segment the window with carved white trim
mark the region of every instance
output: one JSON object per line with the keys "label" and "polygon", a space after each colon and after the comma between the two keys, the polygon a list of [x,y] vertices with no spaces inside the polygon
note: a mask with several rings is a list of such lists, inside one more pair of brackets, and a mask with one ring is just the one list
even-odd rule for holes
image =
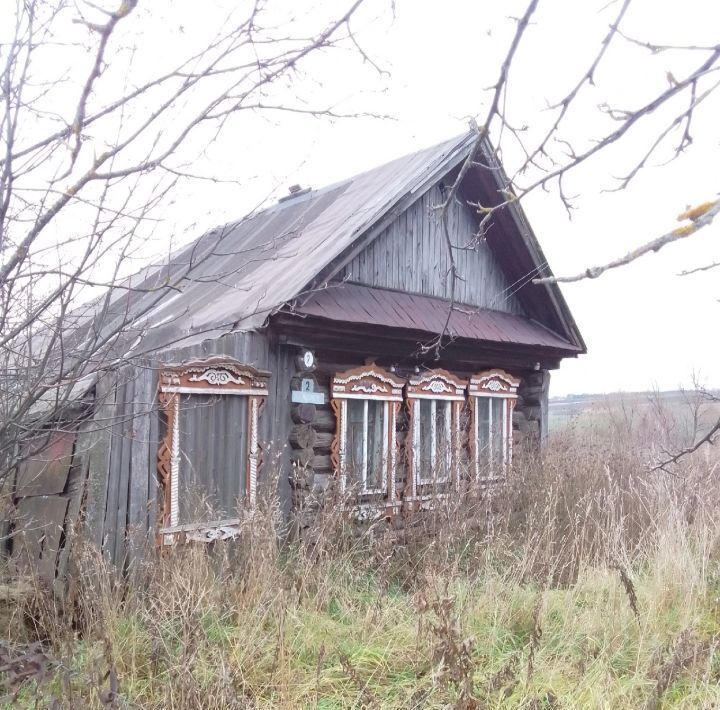
{"label": "window with carved white trim", "polygon": [[332,384],[332,405],[336,415],[336,435],[332,449],[332,456],[335,469],[339,478],[341,491],[352,490],[362,496],[379,497],[395,501],[395,476],[397,457],[396,425],[398,409],[402,401],[402,390],[404,382],[393,373],[372,364],[336,374]]}
{"label": "window with carved white trim", "polygon": [[212,358],[208,360],[163,368],[160,378],[159,397],[164,414],[163,421],[164,433],[158,454],[158,471],[162,494],[159,537],[162,544],[171,544],[179,539],[207,541],[234,537],[239,529],[239,507],[251,507],[255,504],[258,470],[260,465],[259,424],[260,410],[267,396],[267,380],[270,374],[225,358]]}
{"label": "window with carved white trim", "polygon": [[469,385],[470,402],[472,413],[470,439],[476,480],[492,479],[503,476],[512,460],[512,414],[517,398],[517,390],[520,383],[519,379],[502,370],[491,370],[472,376]]}
{"label": "window with carved white trim", "polygon": [[406,494],[406,498],[412,498],[426,494],[439,492],[459,482],[460,415],[464,405],[467,382],[444,370],[439,369],[416,374],[407,383],[407,397],[409,416],[409,443],[408,456],[410,464],[410,489]]}

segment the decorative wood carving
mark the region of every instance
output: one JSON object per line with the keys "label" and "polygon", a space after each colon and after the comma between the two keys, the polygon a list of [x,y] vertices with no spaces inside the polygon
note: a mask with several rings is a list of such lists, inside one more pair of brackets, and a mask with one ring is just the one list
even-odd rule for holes
{"label": "decorative wood carving", "polygon": [[396,425],[397,419],[402,403],[394,401],[389,403],[390,410],[389,425],[389,449],[390,453],[389,474],[388,502],[391,507],[390,513],[393,513],[397,499],[395,473],[397,469],[397,463],[399,456],[399,444],[397,440],[397,429]]}
{"label": "decorative wood carving", "polygon": [[239,525],[235,526],[233,525],[221,524],[216,526],[199,528],[197,530],[185,532],[185,537],[186,541],[204,542],[212,542],[220,540],[228,540],[238,538],[240,531]]}
{"label": "decorative wood carving", "polygon": [[341,495],[345,493],[345,476],[341,473],[344,467],[344,437],[340,436],[341,429],[343,424],[343,411],[345,402],[337,399],[331,399],[331,406],[336,420],[335,435],[331,447],[331,460],[333,469],[338,477],[339,486]]}
{"label": "decorative wood carving", "polygon": [[160,374],[160,392],[167,392],[195,394],[227,394],[268,396],[267,383],[271,373],[222,357],[213,357],[204,360],[178,365],[170,365],[163,368]]}
{"label": "decorative wood carving", "polygon": [[160,527],[170,526],[171,496],[170,498],[173,455],[173,434],[176,428],[176,423],[179,394],[160,392],[158,397],[161,408],[165,416],[166,428],[165,435],[160,443],[157,456],[157,469],[162,497],[158,519]]}
{"label": "decorative wood carving", "polygon": [[210,524],[193,524],[173,526],[168,526],[162,530],[162,544],[169,545],[179,542],[202,542],[206,543],[237,538],[240,534],[241,524],[241,518],[217,521]]}
{"label": "decorative wood carving", "polygon": [[[176,365],[167,365],[161,370],[159,385],[159,401],[165,417],[166,427],[165,435],[159,447],[157,469],[162,493],[161,510],[158,518],[160,529],[158,538],[161,544],[171,544],[179,538],[173,531],[178,527],[179,516],[180,440],[180,394],[205,394],[247,396],[247,462],[243,488],[248,506],[253,507],[256,501],[258,471],[262,463],[262,453],[259,443],[259,416],[268,392],[267,385],[270,373],[225,357],[214,357],[204,360]],[[208,541],[228,538],[236,534],[231,527],[219,523],[192,525],[192,532],[183,531],[183,539]]]}
{"label": "decorative wood carving", "polygon": [[257,484],[257,477],[260,461],[259,436],[259,418],[260,410],[264,401],[264,397],[254,396],[248,397],[248,421],[249,425],[248,446],[248,458],[246,482],[246,498],[252,508],[256,502]]}
{"label": "decorative wood carving", "polygon": [[501,396],[516,397],[518,388],[521,380],[500,369],[494,369],[474,375],[470,378],[469,391],[471,395]]}
{"label": "decorative wood carving", "polygon": [[413,375],[407,382],[407,398],[425,398],[464,401],[468,382],[442,369],[436,369]]}
{"label": "decorative wood carving", "polygon": [[371,398],[395,401],[402,401],[402,392],[405,382],[394,374],[374,365],[365,365],[336,374],[333,379],[332,392],[333,398],[358,398],[362,399]]}
{"label": "decorative wood carving", "polygon": [[456,490],[458,490],[460,485],[460,470],[462,445],[461,424],[461,419],[463,410],[466,405],[465,400],[461,401],[453,401],[452,406],[453,425],[452,430],[452,450],[455,457],[452,470],[453,476],[453,483]]}

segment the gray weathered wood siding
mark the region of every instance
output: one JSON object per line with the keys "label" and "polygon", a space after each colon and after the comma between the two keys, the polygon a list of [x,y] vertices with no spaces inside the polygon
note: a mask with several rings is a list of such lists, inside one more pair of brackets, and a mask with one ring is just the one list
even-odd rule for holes
{"label": "gray weathered wood siding", "polygon": [[155,502],[157,498],[156,462],[158,443],[157,410],[157,372],[150,362],[125,366],[105,376],[98,385],[96,407],[83,453],[88,459],[88,491],[86,505],[86,523],[89,537],[100,547],[107,559],[119,569],[126,569],[134,559],[141,557],[155,520]]}
{"label": "gray weathered wood siding", "polygon": [[[440,222],[434,207],[442,203],[443,199],[439,186],[434,186],[402,214],[344,268],[340,276],[350,281],[377,287],[394,289],[435,297],[450,298],[449,260]],[[455,249],[454,253],[460,279],[456,283],[455,301],[464,304],[522,315],[522,309],[498,262],[485,241],[477,239],[479,220],[468,205],[455,201],[449,211],[449,229]]]}
{"label": "gray weathered wood siding", "polygon": [[[269,400],[259,416],[259,432],[264,461],[259,473],[259,486],[277,487],[285,513],[289,512],[290,496],[287,474],[287,443],[290,425],[289,396],[294,350],[281,347],[271,348],[265,333],[248,332],[233,334],[189,347],[165,350],[146,362],[128,364],[102,381],[102,400],[96,405],[92,436],[86,441],[86,452],[90,468],[86,520],[90,536],[119,570],[131,568],[135,560],[142,558],[145,546],[152,543],[155,531],[159,488],[157,473],[157,454],[163,427],[157,399],[158,374],[163,364],[179,363],[223,355],[271,372]],[[208,440],[203,444],[196,435],[188,442],[195,467],[208,467],[216,471],[237,470],[239,451],[244,448],[245,410],[232,414],[232,404],[226,418],[219,411],[213,414],[213,426],[207,429]],[[241,448],[220,445],[235,426],[242,429]],[[237,398],[236,409],[244,398]]]}

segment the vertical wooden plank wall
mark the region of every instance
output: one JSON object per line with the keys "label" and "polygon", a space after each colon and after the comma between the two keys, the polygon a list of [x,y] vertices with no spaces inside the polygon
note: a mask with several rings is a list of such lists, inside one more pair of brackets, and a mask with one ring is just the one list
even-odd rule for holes
{"label": "vertical wooden plank wall", "polygon": [[[435,185],[403,213],[345,267],[340,276],[347,280],[372,286],[443,298],[450,298],[449,278],[449,258],[435,207],[444,199],[439,187]],[[449,212],[449,230],[454,243],[458,248],[453,252],[460,278],[456,284],[455,300],[460,303],[522,315],[522,308],[494,255],[485,241],[477,238],[479,220],[470,207],[456,201]]]}
{"label": "vertical wooden plank wall", "polygon": [[138,374],[134,371],[125,374],[124,408],[121,418],[119,432],[120,439],[119,446],[119,468],[117,476],[117,510],[115,511],[108,506],[108,514],[116,513],[113,527],[109,531],[115,530],[115,540],[114,551],[110,553],[115,566],[120,570],[124,569],[127,561],[126,557],[127,549],[128,497],[130,482],[133,422],[134,413],[133,408],[135,392],[135,384]]}
{"label": "vertical wooden plank wall", "polygon": [[160,428],[156,393],[159,369],[165,364],[177,363],[224,354],[239,361],[271,372],[270,395],[260,418],[260,437],[265,457],[258,481],[278,493],[284,513],[290,514],[291,500],[288,439],[292,422],[290,412],[290,381],[294,373],[296,348],[288,346],[272,346],[266,333],[249,332],[234,334],[188,347],[162,351],[153,361],[126,365],[116,373],[117,382],[106,381],[107,394],[99,405],[94,416],[96,436],[88,442],[89,495],[86,520],[91,537],[120,572],[130,570],[142,559],[155,531],[158,495],[156,459]]}
{"label": "vertical wooden plank wall", "polygon": [[151,443],[150,433],[152,420],[157,418],[157,406],[155,391],[157,379],[155,372],[149,363],[138,363],[132,406],[132,419],[129,427],[131,432],[129,461],[128,504],[127,522],[128,564],[132,566],[135,560],[142,558],[148,539],[148,510],[152,500],[150,496],[150,481],[152,470]]}
{"label": "vertical wooden plank wall", "polygon": [[80,432],[77,445],[78,450],[87,460],[87,493],[85,509],[85,527],[89,538],[98,548],[102,548],[109,479],[109,468],[112,445],[112,437],[111,428],[114,417],[117,388],[117,371],[112,371],[100,377],[96,386],[95,410],[86,430]]}
{"label": "vertical wooden plank wall", "polygon": [[97,545],[118,570],[125,570],[133,561],[142,559],[150,528],[150,511],[156,501],[155,474],[153,466],[154,454],[151,435],[157,436],[157,406],[154,394],[157,380],[156,368],[147,363],[137,363],[122,368],[101,380],[103,391],[98,391],[98,404],[91,423],[92,431],[84,441],[88,460],[88,491],[85,520],[89,538]]}
{"label": "vertical wooden plank wall", "polygon": [[282,510],[287,520],[291,511],[292,503],[292,492],[289,479],[290,469],[290,453],[288,441],[292,423],[291,417],[290,382],[295,372],[294,362],[297,349],[289,346],[280,346],[272,351],[268,369],[272,371],[270,394],[262,419],[263,433],[266,451],[266,458],[262,476],[266,483],[272,485],[273,480],[277,482],[277,490]]}

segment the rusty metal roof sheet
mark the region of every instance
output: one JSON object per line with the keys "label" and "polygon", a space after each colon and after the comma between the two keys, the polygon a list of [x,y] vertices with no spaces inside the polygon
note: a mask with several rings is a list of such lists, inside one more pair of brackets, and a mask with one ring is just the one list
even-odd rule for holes
{"label": "rusty metal roof sheet", "polygon": [[[369,287],[350,283],[344,283],[331,286],[315,293],[304,303],[296,307],[295,312],[302,315],[360,324],[377,325],[423,331],[433,334],[441,333],[445,325],[450,304],[447,300],[396,291]],[[575,353],[581,351],[580,347],[567,341],[536,322],[524,317],[496,311],[462,306],[451,313],[447,335],[482,341],[544,347]]]}

